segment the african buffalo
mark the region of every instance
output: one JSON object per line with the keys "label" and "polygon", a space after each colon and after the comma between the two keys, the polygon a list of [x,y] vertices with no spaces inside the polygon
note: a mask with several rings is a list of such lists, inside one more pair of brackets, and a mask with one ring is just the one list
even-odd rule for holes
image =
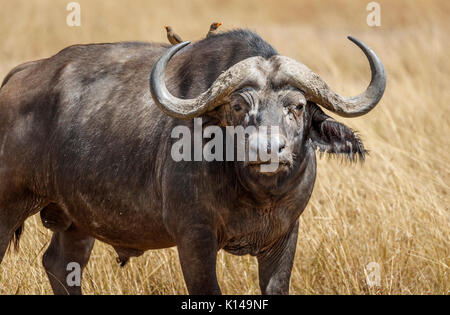
{"label": "african buffalo", "polygon": [[[356,117],[367,113],[380,101],[385,89],[386,79],[382,63],[372,50],[357,39],[349,37],[366,55],[370,63],[372,79],[366,91],[356,97],[344,98],[333,92],[321,78],[301,63],[282,56],[256,34],[246,30],[237,30],[212,36],[192,44],[182,43],[172,47],[165,44],[132,42],[70,46],[50,58],[21,65],[8,74],[0,90],[0,263],[10,242],[18,242],[24,222],[30,216],[40,212],[43,224],[54,232],[51,243],[42,259],[55,294],[81,294],[81,287],[66,284],[67,265],[74,262],[85,268],[96,238],[114,247],[122,264],[148,250],[177,246],[186,284],[190,294],[220,294],[216,273],[216,256],[220,248],[237,255],[253,254],[258,258],[260,287],[263,294],[287,294],[296,246],[299,218],[312,194],[316,173],[316,151],[342,155],[353,161],[364,158],[365,150],[361,141],[352,130],[325,114],[319,105],[341,116]],[[171,156],[172,145],[178,140],[170,135],[176,125],[192,129],[196,117],[202,117],[203,129],[207,126],[279,126],[279,135],[276,145],[261,133],[247,135],[246,151],[263,142],[269,151],[277,147],[278,167],[274,172],[262,172],[260,167],[268,162],[260,159],[239,161],[201,160],[176,162]]]}

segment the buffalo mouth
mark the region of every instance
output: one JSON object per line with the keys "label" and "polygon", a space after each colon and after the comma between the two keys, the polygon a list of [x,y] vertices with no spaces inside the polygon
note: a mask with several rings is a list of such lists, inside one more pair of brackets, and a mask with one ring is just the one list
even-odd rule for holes
{"label": "buffalo mouth", "polygon": [[[257,173],[263,175],[269,176],[273,176],[283,172],[285,173],[288,172],[291,168],[291,162],[286,160],[274,162],[273,162],[269,160],[267,161],[257,161],[247,162],[245,166],[252,173]],[[263,167],[267,167],[266,170],[263,170]],[[270,164],[274,164],[273,167],[268,167],[272,165]]]}

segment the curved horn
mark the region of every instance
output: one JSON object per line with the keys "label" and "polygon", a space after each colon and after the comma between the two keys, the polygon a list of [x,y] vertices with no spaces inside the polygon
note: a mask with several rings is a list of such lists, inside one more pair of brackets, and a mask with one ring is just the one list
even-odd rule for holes
{"label": "curved horn", "polygon": [[386,77],[384,67],[381,61],[372,49],[358,39],[349,36],[348,39],[355,43],[364,53],[369,60],[371,71],[371,81],[365,92],[357,96],[346,98],[342,97],[329,88],[327,84],[316,74],[304,65],[296,61],[286,57],[280,57],[282,72],[287,75],[290,84],[296,86],[306,92],[307,99],[316,102],[331,111],[341,116],[348,117],[355,117],[363,115],[367,113],[375,107],[383,96],[386,85]]}
{"label": "curved horn", "polygon": [[257,63],[261,62],[262,57],[252,57],[238,63],[233,66],[219,76],[209,89],[194,99],[181,99],[174,96],[168,91],[165,82],[165,71],[168,63],[175,54],[191,42],[184,42],[174,46],[167,50],[161,58],[157,61],[152,70],[150,77],[150,89],[153,99],[158,107],[171,117],[188,120],[197,117],[207,111],[219,106],[222,98],[231,92],[251,74]]}

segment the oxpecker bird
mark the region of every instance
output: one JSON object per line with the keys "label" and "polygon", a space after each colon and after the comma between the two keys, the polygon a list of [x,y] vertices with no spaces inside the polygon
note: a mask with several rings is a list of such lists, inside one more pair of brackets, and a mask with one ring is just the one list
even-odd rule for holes
{"label": "oxpecker bird", "polygon": [[169,41],[172,45],[175,45],[180,43],[183,42],[183,41],[179,35],[173,32],[172,28],[169,26],[165,26],[166,31],[167,33],[167,37]]}
{"label": "oxpecker bird", "polygon": [[209,37],[218,33],[218,28],[223,24],[220,22],[214,22],[216,23],[212,23],[206,37]]}

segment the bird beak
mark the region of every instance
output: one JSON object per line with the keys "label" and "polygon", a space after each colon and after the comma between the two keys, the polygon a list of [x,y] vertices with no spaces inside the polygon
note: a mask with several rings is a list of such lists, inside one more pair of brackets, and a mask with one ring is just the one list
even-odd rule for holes
{"label": "bird beak", "polygon": [[218,27],[222,26],[222,23],[220,22],[218,22]]}

